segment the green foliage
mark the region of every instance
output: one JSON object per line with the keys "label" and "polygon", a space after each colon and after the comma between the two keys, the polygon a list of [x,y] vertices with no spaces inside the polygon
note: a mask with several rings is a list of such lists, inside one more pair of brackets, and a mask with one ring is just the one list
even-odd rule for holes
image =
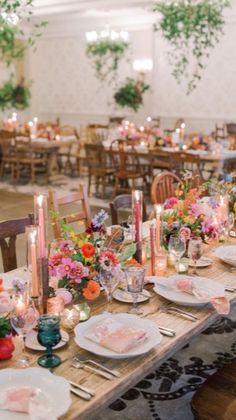
{"label": "green foliage", "polygon": [[121,87],[119,89],[115,94],[114,97],[115,101],[119,106],[124,107],[128,107],[132,109],[136,112],[137,112],[139,108],[143,103],[143,95],[145,91],[149,89],[149,85],[145,84],[143,81],[137,80],[131,78],[127,78],[125,84]]}
{"label": "green foliage", "polygon": [[136,244],[132,243],[124,248],[124,249],[121,253],[117,255],[117,257],[120,263],[124,263],[125,262],[129,259],[135,254],[136,250]]}
{"label": "green foliage", "polygon": [[[153,11],[161,13],[161,20],[154,26],[154,30],[161,31],[164,37],[170,44],[172,48],[168,55],[170,65],[173,67],[172,74],[179,84],[185,77],[188,81],[188,94],[196,88],[198,82],[201,78],[201,72],[206,66],[205,62],[209,55],[209,50],[215,47],[223,33],[223,28],[225,21],[223,15],[224,8],[230,5],[229,0],[171,0],[170,2],[162,1],[156,2],[153,7]],[[193,68],[189,69],[192,58],[194,63]]]}
{"label": "green foliage", "polygon": [[11,334],[11,327],[10,320],[6,318],[2,317],[1,319],[0,317],[0,338],[3,338],[10,334]]}
{"label": "green foliage", "polygon": [[1,110],[10,109],[12,108],[22,110],[28,107],[29,107],[30,92],[29,88],[23,85],[24,84],[19,84],[15,86],[11,80],[5,82],[3,86],[0,89],[0,108]]}
{"label": "green foliage", "polygon": [[101,39],[93,42],[89,42],[87,46],[86,53],[93,63],[95,69],[95,73],[98,80],[103,81],[112,81],[116,76],[120,60],[124,57],[125,53],[129,46],[129,43],[122,40],[113,40],[106,38],[108,39]]}

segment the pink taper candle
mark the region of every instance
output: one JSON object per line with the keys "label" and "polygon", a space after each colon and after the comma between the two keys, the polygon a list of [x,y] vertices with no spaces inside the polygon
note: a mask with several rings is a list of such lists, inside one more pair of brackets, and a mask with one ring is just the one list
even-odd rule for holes
{"label": "pink taper candle", "polygon": [[32,288],[31,293],[32,297],[38,297],[39,295],[39,282],[37,264],[37,247],[36,249],[37,243],[37,231],[33,232],[30,233],[30,248],[31,256],[32,276]]}
{"label": "pink taper candle", "polygon": [[135,238],[134,236],[135,242],[140,242],[142,239],[141,228],[142,230],[142,191],[137,190],[133,190],[135,191],[132,191],[133,212],[133,221],[135,229]]}
{"label": "pink taper candle", "polygon": [[153,223],[150,227],[150,243],[151,261],[151,274],[152,276],[155,275],[155,229]]}
{"label": "pink taper candle", "polygon": [[37,210],[36,219],[38,223],[39,229],[39,257],[42,258],[46,257],[46,247],[45,228],[45,219],[46,215],[44,213],[43,202],[45,198],[43,195],[40,195],[36,197]]}

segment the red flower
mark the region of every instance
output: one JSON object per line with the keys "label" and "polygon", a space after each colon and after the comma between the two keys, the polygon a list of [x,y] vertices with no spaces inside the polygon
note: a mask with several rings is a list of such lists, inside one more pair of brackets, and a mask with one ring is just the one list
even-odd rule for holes
{"label": "red flower", "polygon": [[86,243],[88,244],[84,244],[81,248],[81,251],[83,255],[85,258],[89,258],[93,257],[95,253],[95,249],[94,245],[90,244],[92,243]]}

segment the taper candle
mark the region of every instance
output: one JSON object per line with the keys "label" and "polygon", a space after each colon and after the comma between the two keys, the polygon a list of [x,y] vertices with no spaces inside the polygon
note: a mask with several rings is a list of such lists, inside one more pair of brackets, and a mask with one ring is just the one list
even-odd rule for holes
{"label": "taper candle", "polygon": [[150,227],[150,244],[151,262],[151,274],[152,276],[155,275],[155,229],[153,223]]}
{"label": "taper candle", "polygon": [[157,252],[160,248],[160,240],[161,220],[160,218],[162,210],[162,206],[158,204],[156,206],[155,204],[156,221],[156,244]]}
{"label": "taper candle", "polygon": [[39,227],[39,258],[43,258],[47,257],[47,253],[46,234],[46,229],[47,207],[47,197],[44,195],[36,195],[34,200],[35,208],[35,223],[37,223]]}
{"label": "taper candle", "polygon": [[142,239],[142,205],[143,195],[142,191],[137,190],[133,190],[135,191],[132,191],[132,198],[133,216],[133,220],[135,231],[135,233],[134,238],[135,242],[140,242]]}

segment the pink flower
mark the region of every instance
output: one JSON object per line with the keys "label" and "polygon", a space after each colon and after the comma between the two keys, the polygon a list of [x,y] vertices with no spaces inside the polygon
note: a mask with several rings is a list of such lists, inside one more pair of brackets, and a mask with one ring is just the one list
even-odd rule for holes
{"label": "pink flower", "polygon": [[164,205],[164,209],[167,210],[167,209],[171,209],[178,203],[178,199],[175,197],[170,197],[172,198],[168,198],[165,202]]}
{"label": "pink flower", "polygon": [[218,231],[217,233],[218,226],[209,218],[208,218],[203,221],[201,226],[202,228],[202,232],[203,234],[208,236],[214,239],[217,237]]}
{"label": "pink flower", "polygon": [[10,312],[13,308],[13,303],[10,296],[8,292],[1,292],[0,295],[0,315]]}
{"label": "pink flower", "polygon": [[182,226],[179,232],[179,236],[182,240],[182,241],[186,242],[187,241],[191,238],[191,232],[190,228],[186,227],[183,226],[183,228]]}
{"label": "pink flower", "polygon": [[56,276],[52,276],[50,279],[49,283],[50,287],[54,288],[52,289],[56,289],[58,288],[58,284],[59,280]]}
{"label": "pink flower", "polygon": [[62,298],[64,303],[64,305],[71,303],[72,299],[72,294],[67,290],[63,288],[60,288],[55,291],[56,296]]}
{"label": "pink flower", "polygon": [[71,240],[64,240],[60,242],[59,247],[60,251],[62,252],[69,251],[71,247],[72,248],[73,248],[73,244]]}
{"label": "pink flower", "polygon": [[86,267],[80,262],[75,262],[75,264],[73,268],[72,269],[71,274],[71,278],[77,283],[81,283],[81,279],[84,277],[86,277],[89,275],[89,271],[88,267]]}
{"label": "pink flower", "polygon": [[194,204],[192,204],[191,207],[190,213],[197,218],[202,214],[202,208],[200,204],[196,203]]}
{"label": "pink flower", "polygon": [[112,252],[108,251],[103,251],[105,252],[102,252],[99,258],[99,262],[100,262],[102,268],[106,270],[110,270],[115,268],[119,263],[118,259],[116,257]]}
{"label": "pink flower", "polygon": [[76,264],[77,263],[73,261],[69,258],[63,258],[60,265],[58,266],[58,270],[59,274],[63,277],[71,278],[71,274],[73,269],[75,268]]}

